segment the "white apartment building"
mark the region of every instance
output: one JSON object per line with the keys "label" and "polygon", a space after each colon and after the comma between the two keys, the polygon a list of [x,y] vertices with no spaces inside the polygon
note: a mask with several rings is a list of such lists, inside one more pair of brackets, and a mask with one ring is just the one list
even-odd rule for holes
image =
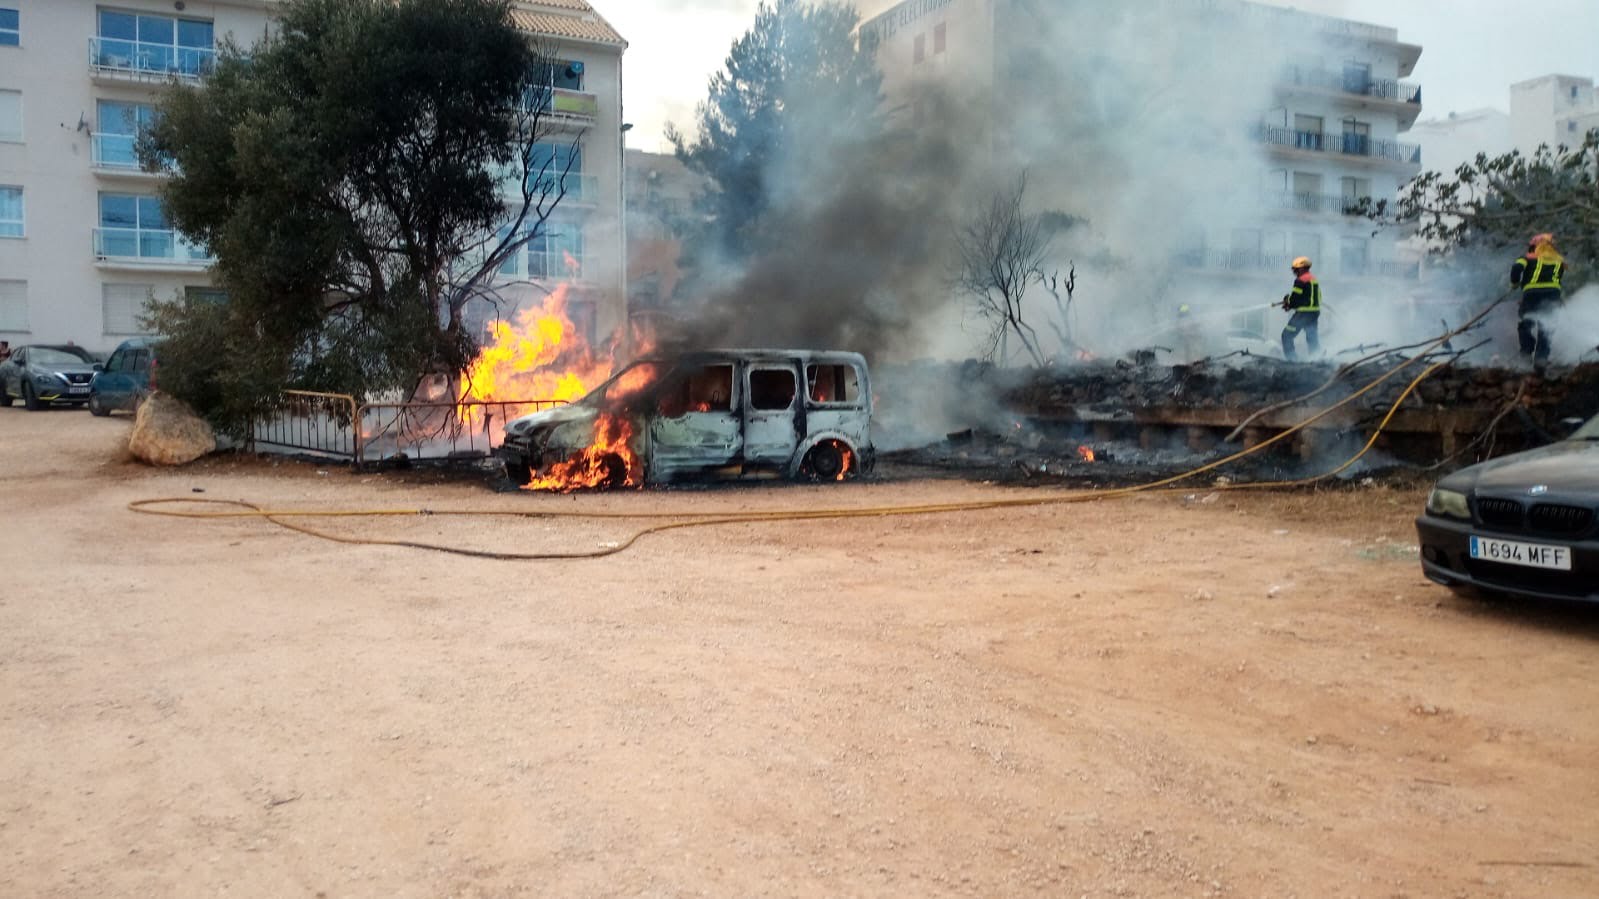
{"label": "white apartment building", "polygon": [[[1370,220],[1351,214],[1359,198],[1391,199],[1423,167],[1419,147],[1403,139],[1421,111],[1421,89],[1408,81],[1422,48],[1401,40],[1396,29],[1240,0],[1164,0],[1158,8],[1173,13],[1145,20],[1131,37],[1094,30],[1096,14],[1112,22],[1125,10],[1027,0],[905,0],[861,24],[862,37],[876,42],[890,108],[918,125],[939,115],[921,100],[925,85],[961,83],[966,94],[999,109],[987,145],[1001,159],[1028,107],[1062,93],[1070,98],[1051,112],[1097,107],[1089,122],[1104,124],[1103,138],[1082,138],[1083,117],[1026,124],[1032,148],[1054,127],[1064,130],[1055,156],[1022,156],[1031,189],[1060,190],[1064,206],[1042,197],[1032,205],[1087,217],[1090,227],[1107,229],[1118,247],[1137,246],[1143,285],[1167,285],[1116,302],[1149,302],[1157,328],[1167,293],[1223,309],[1281,295],[1292,278],[1288,265],[1295,256],[1310,256],[1331,297],[1389,297],[1418,278],[1418,262],[1403,255],[1397,233],[1376,234]],[[1251,330],[1275,332],[1260,312],[1247,323]],[[1120,223],[1116,208],[1125,195],[1136,198]],[[1246,60],[1260,42],[1271,52]],[[1101,273],[1104,279],[1127,280],[1124,273]]]}
{"label": "white apartment building", "polygon": [[1576,147],[1581,144],[1589,131],[1599,127],[1599,96],[1592,78],[1552,74],[1510,85],[1510,116],[1513,145],[1524,153],[1534,152],[1539,145]]}
{"label": "white apartment building", "polygon": [[[135,137],[152,116],[158,92],[172,81],[202,83],[224,35],[246,47],[270,31],[275,0],[0,0],[0,336],[13,344],[71,342],[103,352],[141,331],[140,316],[151,297],[220,294],[210,278],[208,253],[171,229],[159,198],[160,177],[140,171],[134,152]],[[553,66],[548,151],[561,167],[575,153],[564,198],[544,235],[504,269],[506,294],[540,296],[561,280],[574,286],[574,310],[587,327],[607,332],[625,318],[625,261],[622,217],[621,58],[627,43],[583,0],[544,0],[517,5],[514,22],[558,62]]]}

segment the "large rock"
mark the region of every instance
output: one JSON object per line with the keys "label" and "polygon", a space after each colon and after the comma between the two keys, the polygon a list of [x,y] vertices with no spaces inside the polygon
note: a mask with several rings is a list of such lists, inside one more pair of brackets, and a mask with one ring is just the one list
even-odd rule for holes
{"label": "large rock", "polygon": [[163,392],[157,391],[150,394],[138,408],[128,450],[137,458],[152,465],[183,465],[216,450],[215,435],[210,425],[198,416],[183,402]]}

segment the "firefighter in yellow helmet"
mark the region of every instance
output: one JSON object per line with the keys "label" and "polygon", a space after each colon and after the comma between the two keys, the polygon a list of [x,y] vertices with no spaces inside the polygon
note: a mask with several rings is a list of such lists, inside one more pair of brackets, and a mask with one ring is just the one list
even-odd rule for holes
{"label": "firefighter in yellow helmet", "polygon": [[1532,236],[1526,253],[1513,263],[1510,274],[1511,286],[1523,290],[1518,307],[1518,333],[1521,355],[1532,358],[1534,365],[1540,367],[1546,363],[1550,354],[1550,338],[1552,331],[1549,318],[1562,301],[1561,283],[1565,270],[1564,259],[1555,247],[1553,235],[1545,233]]}
{"label": "firefighter in yellow helmet", "polygon": [[1321,285],[1310,271],[1312,263],[1308,257],[1301,256],[1293,260],[1291,265],[1295,278],[1291,291],[1282,298],[1282,308],[1293,313],[1281,336],[1284,357],[1290,361],[1296,360],[1295,340],[1299,332],[1304,331],[1308,352],[1314,355],[1319,352],[1318,326],[1322,303]]}

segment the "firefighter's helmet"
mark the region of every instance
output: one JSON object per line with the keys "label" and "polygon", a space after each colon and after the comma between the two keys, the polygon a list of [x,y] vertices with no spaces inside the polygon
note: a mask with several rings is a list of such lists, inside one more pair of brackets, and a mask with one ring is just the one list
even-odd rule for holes
{"label": "firefighter's helmet", "polygon": [[1305,256],[1301,256],[1296,258],[1292,261],[1291,268],[1296,271],[1303,270],[1307,270],[1311,268],[1312,262],[1310,258]]}

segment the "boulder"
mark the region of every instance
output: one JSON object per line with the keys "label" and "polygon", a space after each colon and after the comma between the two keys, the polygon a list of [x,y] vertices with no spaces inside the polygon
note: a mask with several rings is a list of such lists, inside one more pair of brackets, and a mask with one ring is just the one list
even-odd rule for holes
{"label": "boulder", "polygon": [[161,391],[154,391],[139,406],[129,444],[130,454],[151,465],[183,465],[216,450],[216,438],[211,426],[181,401]]}

